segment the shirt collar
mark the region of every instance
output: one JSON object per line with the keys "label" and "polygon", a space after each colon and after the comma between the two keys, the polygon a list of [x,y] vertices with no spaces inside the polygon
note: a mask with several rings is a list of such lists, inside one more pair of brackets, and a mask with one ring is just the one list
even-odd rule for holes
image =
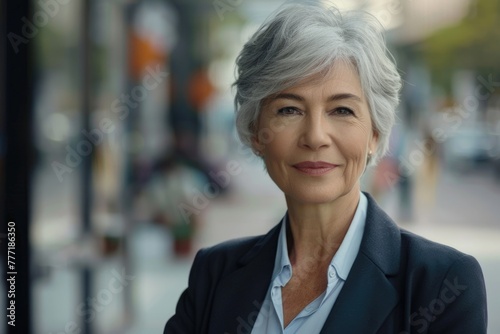
{"label": "shirt collar", "polygon": [[276,255],[274,268],[272,276],[272,280],[274,281],[278,275],[279,275],[285,270],[289,271],[291,276],[291,265],[288,254],[287,244],[286,231],[288,223],[288,211],[282,219],[279,237],[278,238],[277,253]]}
{"label": "shirt collar", "polygon": [[[360,191],[360,199],[352,221],[346,234],[340,246],[332,260],[330,265],[334,268],[338,276],[345,281],[359,251],[364,230],[365,225],[367,208],[368,202],[366,196]],[[283,277],[284,282],[281,284],[286,284],[290,278],[292,273],[292,269],[288,254],[286,230],[289,226],[288,221],[288,213],[286,213],[282,220],[278,242],[274,268],[272,276],[273,281],[283,273],[288,277]]]}
{"label": "shirt collar", "polygon": [[360,199],[355,214],[348,230],[340,246],[332,260],[331,264],[335,269],[339,277],[345,281],[359,251],[364,230],[368,203],[366,196],[361,191],[360,195]]}

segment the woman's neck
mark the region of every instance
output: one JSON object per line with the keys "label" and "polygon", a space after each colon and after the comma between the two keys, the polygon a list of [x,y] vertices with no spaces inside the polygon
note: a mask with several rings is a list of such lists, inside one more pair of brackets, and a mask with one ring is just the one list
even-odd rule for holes
{"label": "woman's neck", "polygon": [[348,230],[354,216],[359,201],[360,195],[359,189],[352,189],[349,193],[329,203],[313,204],[298,203],[289,198],[286,199],[288,208],[289,227],[287,235],[289,257],[292,265],[308,262],[309,263],[313,262],[319,265],[329,263],[340,246]]}

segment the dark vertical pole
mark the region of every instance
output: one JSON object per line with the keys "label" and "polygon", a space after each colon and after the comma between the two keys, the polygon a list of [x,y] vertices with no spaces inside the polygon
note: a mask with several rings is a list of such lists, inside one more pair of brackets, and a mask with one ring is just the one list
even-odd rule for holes
{"label": "dark vertical pole", "polygon": [[[92,91],[91,86],[91,42],[90,38],[91,12],[92,0],[82,1],[82,69],[82,128],[86,130],[90,129],[90,115]],[[83,160],[82,181],[82,232],[84,238],[90,236],[92,232],[91,223],[92,173],[92,154]],[[82,296],[85,303],[92,294],[92,275],[90,267],[84,265],[82,275]],[[82,334],[93,334],[93,329],[92,322],[87,321],[82,317]]]}
{"label": "dark vertical pole", "polygon": [[171,99],[169,118],[170,125],[176,133],[190,134],[195,141],[195,146],[189,148],[198,155],[198,143],[200,131],[200,120],[198,112],[196,111],[189,100],[189,84],[196,67],[197,55],[192,51],[195,50],[194,44],[198,42],[195,29],[195,22],[200,19],[197,15],[198,5],[197,1],[191,1],[173,0],[172,4],[176,11],[180,19],[178,22],[178,42],[172,51],[170,59],[171,62],[170,67],[171,75],[176,93]]}
{"label": "dark vertical pole", "polygon": [[[130,253],[130,234],[134,223],[133,218],[133,196],[136,186],[136,172],[135,168],[136,158],[136,153],[131,148],[131,139],[137,128],[138,118],[141,106],[139,105],[134,108],[131,108],[130,113],[125,122],[124,133],[126,137],[126,152],[122,184],[123,190],[121,196],[122,210],[124,221],[125,232],[123,236],[122,252],[124,269],[127,273],[133,272],[133,265]],[[127,72],[126,91],[130,93],[136,84],[134,76],[131,69],[131,56],[133,51],[130,38],[133,27],[133,22],[141,1],[133,1],[128,3],[124,7],[125,29],[126,40],[127,66],[126,70]],[[132,297],[132,285],[128,285],[123,289],[124,303],[124,312],[128,323],[133,323],[135,314]]]}
{"label": "dark vertical pole", "polygon": [[[7,324],[6,333],[19,333],[28,334],[32,333],[30,267],[29,223],[30,213],[30,188],[32,145],[32,110],[31,55],[33,39],[23,35],[23,17],[31,18],[31,0],[8,1],[2,0],[1,5],[2,47],[1,72],[2,82],[1,87],[3,114],[3,128],[0,133],[3,144],[5,168],[3,177],[4,185],[3,201],[4,205],[2,218],[1,259],[6,275],[2,277],[8,293],[5,297],[8,302],[7,306],[11,306],[11,301],[15,301],[15,327]],[[9,245],[14,258],[10,264],[7,259]],[[5,308],[1,314],[7,322],[13,318],[5,317]],[[5,280],[13,277],[15,285]],[[15,291],[15,297],[9,291],[13,286]],[[15,229],[7,230],[8,226]],[[6,234],[13,231],[14,235]],[[9,310],[7,314],[13,314]]]}
{"label": "dark vertical pole", "polygon": [[[0,73],[5,73],[5,75],[0,75],[0,182],[3,186],[6,178],[5,169],[5,152],[6,130],[5,121],[6,111],[6,103],[5,99],[6,91],[6,51],[7,43],[4,38],[2,46],[0,49]],[[0,36],[7,36],[6,29],[7,31],[6,12],[7,8],[6,4],[6,0],[0,0]],[[6,188],[2,187],[0,190],[0,217],[4,223],[6,218],[5,211],[5,194]],[[6,239],[4,228],[0,232],[0,246],[2,253],[4,250],[3,245]],[[4,267],[1,267],[0,273],[4,271]],[[3,258],[0,262],[3,263]],[[1,278],[3,279],[3,273]]]}

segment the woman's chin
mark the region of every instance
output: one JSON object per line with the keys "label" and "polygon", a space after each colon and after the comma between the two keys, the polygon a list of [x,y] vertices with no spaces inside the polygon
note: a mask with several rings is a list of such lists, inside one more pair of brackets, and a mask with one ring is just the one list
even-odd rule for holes
{"label": "woman's chin", "polygon": [[293,203],[305,205],[306,204],[316,205],[323,204],[332,204],[341,200],[342,202],[351,197],[354,199],[357,196],[349,196],[354,194],[360,189],[355,185],[351,187],[328,185],[328,187],[304,187],[293,189],[282,189],[289,205]]}
{"label": "woman's chin", "polygon": [[340,197],[339,194],[312,192],[314,193],[303,193],[285,197],[292,199],[293,202],[297,204],[308,205],[313,205],[330,204],[336,201]]}

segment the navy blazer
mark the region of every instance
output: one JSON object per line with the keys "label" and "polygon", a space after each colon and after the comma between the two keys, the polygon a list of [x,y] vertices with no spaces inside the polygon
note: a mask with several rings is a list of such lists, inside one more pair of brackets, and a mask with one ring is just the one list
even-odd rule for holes
{"label": "navy blazer", "polygon": [[[364,233],[359,252],[345,283],[320,333],[352,334],[393,333],[399,334],[418,333],[482,334],[487,332],[487,314],[485,286],[481,268],[475,259],[454,249],[428,240],[399,228],[377,204],[371,196],[365,193],[368,199],[367,215]],[[280,223],[265,235],[229,241],[198,251],[191,269],[188,286],[179,299],[175,314],[168,321],[163,332],[169,334],[239,334],[250,334],[268,289],[274,265]]]}

